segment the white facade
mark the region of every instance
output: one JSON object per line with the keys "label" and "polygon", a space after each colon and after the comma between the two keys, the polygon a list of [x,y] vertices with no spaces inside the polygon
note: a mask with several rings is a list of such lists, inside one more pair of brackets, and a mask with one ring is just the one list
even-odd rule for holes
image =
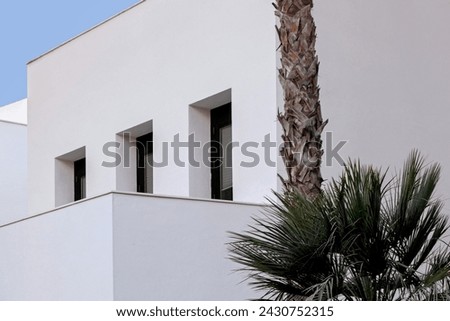
{"label": "white facade", "polygon": [[[210,109],[232,101],[233,140],[239,142],[262,142],[266,133],[276,138],[276,86],[274,18],[272,7],[261,5],[261,0],[236,1],[142,1],[137,6],[29,64],[28,69],[29,95],[29,167],[30,215],[54,208],[59,203],[55,196],[55,189],[62,188],[55,185],[55,159],[85,146],[87,165],[87,197],[121,189],[121,183],[126,186],[120,168],[105,168],[101,162],[112,160],[103,154],[104,143],[120,141],[118,134],[147,122],[152,123],[154,139],[154,159],[163,161],[162,147],[164,143],[171,143],[178,133],[181,141],[188,141],[188,134],[209,130],[209,118],[196,121],[202,109]],[[252,168],[239,167],[240,155],[236,153],[233,162],[234,200],[259,202],[277,186],[276,168],[267,166]],[[190,182],[190,167],[175,166],[173,152],[169,149],[168,166],[154,168],[154,193],[181,196],[208,196],[209,176],[192,186]],[[181,160],[188,161],[187,149],[181,151]],[[258,113],[258,126],[251,120]],[[207,191],[198,191],[202,184]],[[276,148],[272,158],[276,159]]]}
{"label": "white facade", "polygon": [[112,195],[101,198],[97,198],[49,213],[44,213],[31,219],[4,226],[0,230],[0,253],[3,258],[0,263],[0,270],[3,274],[0,280],[0,300],[113,300],[113,277],[112,206]]}
{"label": "white facade", "polygon": [[[263,148],[252,148],[262,161],[255,167],[241,166],[250,159],[235,148],[233,155],[233,202],[209,200],[211,193],[209,167],[177,166],[171,147],[167,156],[168,166],[153,168],[153,195],[136,194],[136,169],[132,166],[107,167],[102,163],[112,161],[103,148],[109,143],[122,143],[118,151],[134,145],[124,140],[124,132],[135,137],[152,131],[154,142],[154,159],[159,162],[164,158],[163,145],[172,143],[176,134],[184,142],[192,132],[204,144],[210,139],[210,109],[232,102],[232,139],[242,144],[250,142],[261,143],[269,133],[273,142],[280,135],[276,120],[276,108],[282,108],[282,96],[277,80],[275,18],[271,1],[251,0],[152,0],[143,2],[29,63],[28,68],[28,164],[17,163],[5,181],[14,182],[15,172],[25,173],[28,165],[28,211],[16,208],[11,211],[29,219],[14,223],[16,217],[1,216],[4,226],[0,227],[0,244],[15,244],[0,248],[0,299],[93,300],[235,300],[258,297],[245,283],[239,284],[243,276],[231,271],[236,268],[227,257],[228,231],[241,231],[260,210],[263,199],[278,187],[277,168],[266,163]],[[321,63],[320,80],[323,115],[330,120],[323,138],[326,153],[323,166],[323,177],[328,180],[340,173],[341,168],[330,152],[341,141],[347,141],[338,154],[344,159],[360,157],[362,162],[399,168],[410,150],[417,147],[431,160],[441,163],[443,170],[439,194],[445,200],[450,198],[450,161],[448,149],[450,132],[447,121],[450,115],[450,43],[446,40],[450,24],[450,2],[442,0],[379,0],[361,3],[355,0],[317,0],[314,12],[318,29],[317,47]],[[86,199],[73,204],[73,161],[86,157]],[[0,122],[0,137],[26,135],[26,127]],[[7,164],[26,151],[25,144],[0,165]],[[188,162],[188,152],[185,148],[180,155],[181,161]],[[269,157],[275,162],[278,149],[271,148]],[[26,197],[16,190],[9,197]],[[130,164],[136,162],[131,152]]]}
{"label": "white facade", "polygon": [[27,113],[27,108],[26,99],[22,101],[2,107],[0,107],[0,201],[0,226],[20,219],[26,216],[27,212],[27,195],[26,191],[27,181],[27,129],[26,125]]}
{"label": "white facade", "polygon": [[27,99],[24,99],[17,102],[1,107],[0,108],[0,120],[16,123],[26,125],[27,123]]}
{"label": "white facade", "polygon": [[0,300],[224,300],[241,300],[257,298],[256,294],[242,281],[243,274],[230,272],[239,267],[228,259],[227,244],[229,240],[227,231],[243,230],[249,222],[249,213],[258,214],[260,207],[249,204],[163,197],[132,193],[109,193],[95,198],[62,207],[57,210],[2,228],[0,232],[0,244],[14,244],[14,246],[0,246],[0,253],[4,259],[0,260]]}

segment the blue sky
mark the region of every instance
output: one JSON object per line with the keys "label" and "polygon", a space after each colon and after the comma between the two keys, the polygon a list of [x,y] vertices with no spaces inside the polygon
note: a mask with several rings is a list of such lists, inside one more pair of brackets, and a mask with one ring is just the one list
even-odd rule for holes
{"label": "blue sky", "polygon": [[128,7],[140,1],[137,0],[10,0],[12,1],[2,0],[0,6],[0,106],[22,99],[26,97],[26,63],[56,46]]}

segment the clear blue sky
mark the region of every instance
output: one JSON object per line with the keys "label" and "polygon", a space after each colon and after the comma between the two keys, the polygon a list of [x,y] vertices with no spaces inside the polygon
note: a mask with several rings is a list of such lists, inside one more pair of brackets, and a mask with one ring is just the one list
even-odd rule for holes
{"label": "clear blue sky", "polygon": [[56,46],[128,7],[140,1],[138,0],[10,0],[12,1],[2,0],[0,6],[0,106],[22,99],[26,97],[26,63]]}

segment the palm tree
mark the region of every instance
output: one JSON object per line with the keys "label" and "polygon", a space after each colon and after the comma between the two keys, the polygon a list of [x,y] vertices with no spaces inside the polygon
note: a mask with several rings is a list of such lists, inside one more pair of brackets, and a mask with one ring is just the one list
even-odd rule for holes
{"label": "palm tree", "polygon": [[275,6],[279,22],[277,29],[280,42],[281,60],[281,66],[279,70],[279,78],[284,94],[284,111],[279,113],[278,118],[283,130],[283,146],[280,151],[287,171],[287,178],[282,180],[286,190],[291,192],[295,191],[311,199],[315,198],[321,191],[322,178],[320,170],[321,160],[323,152],[322,147],[321,134],[326,124],[322,119],[319,97],[318,77],[319,65],[315,49],[316,35],[315,23],[312,14],[313,0],[277,0]]}
{"label": "palm tree", "polygon": [[403,172],[390,180],[386,180],[386,173],[370,166],[363,166],[358,162],[349,162],[340,178],[332,181],[322,194],[313,201],[296,192],[279,194],[262,220],[258,219],[250,230],[244,233],[233,233],[233,240],[230,245],[233,260],[243,265],[254,287],[264,291],[263,299],[294,300],[450,300],[450,246],[444,242],[444,236],[449,227],[446,217],[441,212],[443,203],[432,196],[441,171],[438,165],[425,166],[423,158],[414,150],[405,163]]}

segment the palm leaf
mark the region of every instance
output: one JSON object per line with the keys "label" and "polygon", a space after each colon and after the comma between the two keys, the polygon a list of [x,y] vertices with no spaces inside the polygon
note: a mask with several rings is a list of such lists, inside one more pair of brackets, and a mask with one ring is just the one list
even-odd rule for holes
{"label": "palm leaf", "polygon": [[425,166],[424,160],[417,151],[413,151],[405,163],[402,174],[386,181],[387,172],[370,166],[364,166],[357,162],[349,162],[340,177],[329,184],[320,196],[312,200],[296,192],[276,193],[267,210],[254,220],[248,230],[242,233],[231,233],[231,259],[240,264],[255,288],[264,292],[262,299],[289,300],[446,300],[450,297],[450,248],[442,239],[449,227],[447,218],[442,214],[442,202],[432,197],[440,175],[440,168],[436,165]]}

